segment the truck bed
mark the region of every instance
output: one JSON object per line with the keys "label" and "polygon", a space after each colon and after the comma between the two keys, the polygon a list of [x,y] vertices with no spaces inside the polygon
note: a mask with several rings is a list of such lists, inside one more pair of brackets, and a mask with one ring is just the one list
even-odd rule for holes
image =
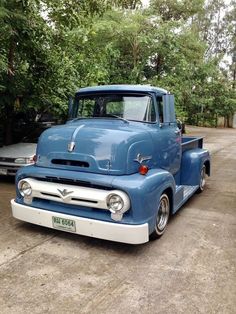
{"label": "truck bed", "polygon": [[182,144],[181,142],[182,148],[182,152],[192,149],[197,148],[203,148],[203,137],[195,137],[187,136],[183,136],[182,139]]}

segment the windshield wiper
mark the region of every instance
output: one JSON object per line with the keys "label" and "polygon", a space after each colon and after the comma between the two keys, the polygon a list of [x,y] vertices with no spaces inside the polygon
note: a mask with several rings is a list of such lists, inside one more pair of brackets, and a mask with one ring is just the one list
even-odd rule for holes
{"label": "windshield wiper", "polygon": [[[126,119],[122,117],[112,114],[107,114],[103,117],[109,117],[118,119],[124,121],[125,123],[129,123],[130,122]],[[102,116],[101,118],[103,118]]]}
{"label": "windshield wiper", "polygon": [[67,121],[71,121],[70,122],[84,119],[90,119],[93,117],[76,117],[78,118],[74,118],[70,120]]}

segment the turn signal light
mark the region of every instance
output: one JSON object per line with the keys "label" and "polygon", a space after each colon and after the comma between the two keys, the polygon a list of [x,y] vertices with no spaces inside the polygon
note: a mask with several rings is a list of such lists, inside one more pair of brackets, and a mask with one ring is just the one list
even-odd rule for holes
{"label": "turn signal light", "polygon": [[149,170],[148,166],[144,165],[141,165],[139,168],[139,173],[142,175],[146,175]]}

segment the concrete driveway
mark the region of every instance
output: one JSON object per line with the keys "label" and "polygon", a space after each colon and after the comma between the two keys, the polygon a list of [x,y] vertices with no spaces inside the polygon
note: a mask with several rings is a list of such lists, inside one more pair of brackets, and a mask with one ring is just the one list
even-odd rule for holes
{"label": "concrete driveway", "polygon": [[206,146],[213,152],[212,161],[212,175],[204,192],[200,195],[196,195],[171,219],[166,233],[160,240],[137,246],[127,245],[74,235],[32,225],[18,221],[11,217],[9,201],[15,196],[13,180],[0,179],[0,313],[106,313],[205,313],[236,313],[236,181],[236,130],[224,129],[186,128],[193,134],[206,134]]}

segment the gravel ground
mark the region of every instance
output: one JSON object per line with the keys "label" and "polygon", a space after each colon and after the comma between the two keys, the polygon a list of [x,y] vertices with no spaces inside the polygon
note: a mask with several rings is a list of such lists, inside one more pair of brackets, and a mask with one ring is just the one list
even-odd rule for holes
{"label": "gravel ground", "polygon": [[128,245],[69,234],[21,222],[12,218],[9,203],[15,192],[13,179],[0,178],[0,314],[18,313],[119,313],[123,312],[136,313],[222,313],[236,313],[236,174],[236,129],[215,129],[187,127],[188,134],[205,135],[205,146],[212,152],[212,175],[207,182],[206,190],[200,195],[194,195],[178,213],[171,219],[166,233],[160,240],[137,246]]}

